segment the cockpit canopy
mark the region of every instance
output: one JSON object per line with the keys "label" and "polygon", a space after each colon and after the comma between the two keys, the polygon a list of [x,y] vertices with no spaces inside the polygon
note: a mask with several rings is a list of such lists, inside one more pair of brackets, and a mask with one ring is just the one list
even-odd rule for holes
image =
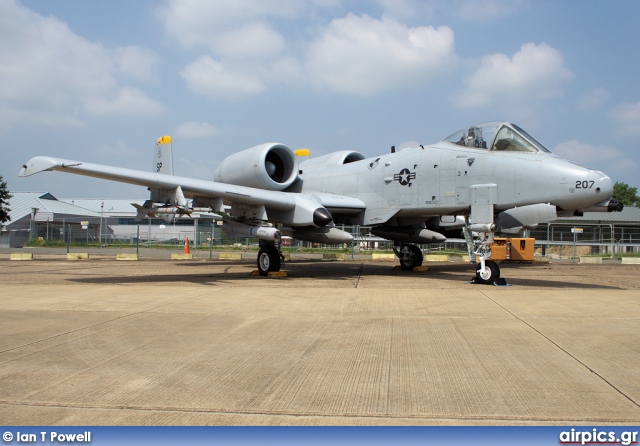
{"label": "cockpit canopy", "polygon": [[493,151],[524,152],[534,153],[551,152],[517,125],[511,123],[501,122],[492,122],[468,127],[449,136],[445,141],[451,143],[461,146],[486,149]]}

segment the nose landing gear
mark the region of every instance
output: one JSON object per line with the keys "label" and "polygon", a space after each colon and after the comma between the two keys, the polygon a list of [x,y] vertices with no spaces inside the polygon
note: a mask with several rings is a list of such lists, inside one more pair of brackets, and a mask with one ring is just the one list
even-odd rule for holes
{"label": "nose landing gear", "polygon": [[[497,263],[491,260],[485,260],[484,262],[480,262],[477,264],[475,282],[482,284],[494,284],[500,277],[500,269]],[[484,263],[484,268],[482,264],[482,263]]]}
{"label": "nose landing gear", "polygon": [[[465,227],[464,232],[470,258],[473,262],[477,257],[478,261],[476,268],[476,274],[471,283],[491,285],[499,285],[501,286],[508,285],[505,279],[500,278],[500,267],[495,261],[491,260],[491,244],[494,238],[492,230],[484,231],[478,233],[478,238],[474,239],[472,231],[469,227]],[[487,228],[493,229],[488,224]]]}

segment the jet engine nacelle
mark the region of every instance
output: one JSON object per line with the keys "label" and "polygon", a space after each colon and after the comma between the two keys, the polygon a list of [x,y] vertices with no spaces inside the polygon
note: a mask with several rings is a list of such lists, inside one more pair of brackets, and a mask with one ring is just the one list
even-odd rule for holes
{"label": "jet engine nacelle", "polygon": [[276,143],[268,143],[253,147],[229,156],[219,165],[214,175],[214,180],[219,182],[262,189],[279,191],[285,189],[295,182],[298,176],[298,162],[292,149],[284,145]]}

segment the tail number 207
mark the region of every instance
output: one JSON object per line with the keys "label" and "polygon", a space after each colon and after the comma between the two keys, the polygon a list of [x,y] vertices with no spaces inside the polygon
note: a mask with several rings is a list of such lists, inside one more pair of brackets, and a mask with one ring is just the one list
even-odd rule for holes
{"label": "tail number 207", "polygon": [[575,186],[576,189],[591,189],[593,186],[595,182],[593,181],[589,181],[585,180],[583,181],[576,181]]}

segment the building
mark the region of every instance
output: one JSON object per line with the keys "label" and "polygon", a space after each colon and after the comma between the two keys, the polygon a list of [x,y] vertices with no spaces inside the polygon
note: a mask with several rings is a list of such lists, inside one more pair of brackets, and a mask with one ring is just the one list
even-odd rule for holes
{"label": "building", "polygon": [[13,196],[9,203],[11,220],[3,225],[0,237],[0,247],[22,247],[31,237],[32,233],[47,239],[67,239],[68,225],[81,226],[82,222],[87,222],[88,229],[87,236],[95,236],[95,225],[100,222],[100,214],[91,211],[59,200],[49,193],[45,192],[12,192]]}
{"label": "building", "polygon": [[48,192],[12,192],[13,196],[9,203],[11,220],[3,225],[0,240],[0,247],[21,248],[32,238],[65,242],[110,243],[116,242],[133,243],[138,237],[146,242],[183,243],[187,237],[194,242],[206,241],[212,231],[211,220],[220,217],[214,214],[192,214],[192,217],[186,216],[169,223],[161,219],[146,218],[139,222],[134,221],[138,211],[131,204],[143,205],[145,199],[58,199]]}

